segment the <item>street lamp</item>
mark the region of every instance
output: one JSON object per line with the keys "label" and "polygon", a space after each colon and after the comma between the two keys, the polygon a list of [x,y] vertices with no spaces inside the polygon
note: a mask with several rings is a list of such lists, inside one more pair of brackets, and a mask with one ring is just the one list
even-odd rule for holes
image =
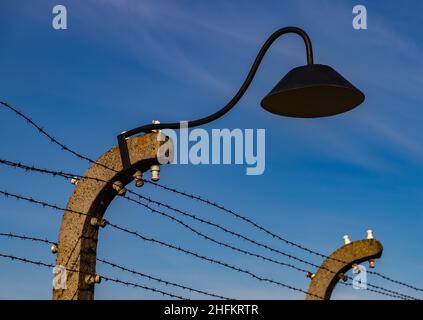
{"label": "street lamp", "polygon": [[[261,100],[261,106],[269,112],[279,115],[302,118],[313,118],[330,116],[342,113],[350,110],[361,104],[365,98],[364,94],[350,83],[332,68],[326,65],[314,64],[312,46],[310,39],[305,31],[297,27],[285,27],[276,31],[269,37],[260,50],[243,84],[233,98],[221,109],[207,117],[187,122],[187,127],[196,127],[218,119],[232,109],[245,93],[249,86],[265,54],[274,41],[281,36],[288,33],[294,33],[300,36],[304,41],[307,54],[307,65],[295,68],[288,72],[276,86]],[[126,139],[131,136],[140,133],[163,129],[179,129],[180,123],[175,123],[148,124],[122,133],[117,137],[122,161],[123,168],[127,170],[130,166],[130,162]]]}

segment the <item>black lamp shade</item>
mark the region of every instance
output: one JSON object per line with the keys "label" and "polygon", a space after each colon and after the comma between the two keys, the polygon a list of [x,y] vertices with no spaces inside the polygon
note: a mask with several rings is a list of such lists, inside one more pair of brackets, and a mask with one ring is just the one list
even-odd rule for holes
{"label": "black lamp shade", "polygon": [[292,117],[307,118],[324,117],[339,114],[350,110],[361,104],[365,98],[364,94],[344,78],[332,68],[326,65],[314,64],[293,68],[270,92],[261,102],[261,106],[268,111],[275,114]]}

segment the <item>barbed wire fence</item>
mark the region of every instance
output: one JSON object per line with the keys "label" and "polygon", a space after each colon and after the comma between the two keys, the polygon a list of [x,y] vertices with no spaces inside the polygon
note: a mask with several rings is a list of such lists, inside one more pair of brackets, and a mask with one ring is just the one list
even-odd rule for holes
{"label": "barbed wire fence", "polygon": [[[181,226],[195,235],[219,246],[253,258],[268,262],[306,274],[311,272],[294,264],[278,260],[247,250],[242,249],[227,242],[221,241],[198,230],[186,222],[164,211],[151,207],[153,205],[183,216],[199,223],[210,226],[236,238],[241,239],[257,247],[263,248],[268,251],[314,268],[320,268],[318,265],[289,253],[258,241],[215,222],[203,218],[187,210],[183,210],[164,202],[150,198],[127,188],[127,192],[137,199],[125,195],[121,198],[142,207],[152,214],[156,214],[169,220]],[[251,271],[179,246],[171,243],[165,242],[111,222],[106,220],[108,225],[113,229],[135,237],[140,240],[171,249],[200,260],[214,264],[248,276],[258,281],[268,283],[294,291],[308,294],[305,290],[255,273]],[[196,195],[161,184],[144,180],[144,182],[164,190],[202,203],[234,217],[248,224],[268,236],[285,244],[301,250],[311,255],[326,259],[332,259],[329,256],[287,239],[273,232],[247,217],[227,208],[220,204],[209,200],[204,197]],[[116,170],[95,161],[88,157],[83,155],[68,147],[51,135],[26,115],[9,104],[0,101],[1,105],[23,119],[39,133],[47,138],[52,143],[60,147],[63,151],[67,152],[80,159],[116,172]],[[96,259],[100,262],[121,271],[166,285],[215,298],[224,299],[232,299],[221,295],[190,287],[143,273],[133,269],[102,259]],[[98,182],[108,183],[107,181],[62,171],[56,171],[28,165],[0,158],[0,164],[32,172],[36,172],[66,179],[92,179]],[[50,203],[13,193],[3,190],[0,194],[6,197],[10,197],[61,212],[70,210]],[[113,278],[102,276],[104,280],[119,284],[131,286],[162,294],[172,298],[183,299],[187,298],[164,291],[135,283],[127,282],[118,278]],[[372,292],[397,299],[420,299],[413,296],[372,284],[368,284],[368,290]],[[378,272],[370,271],[367,272],[389,282],[422,293],[423,289],[408,283],[394,279]],[[0,237],[7,237],[52,245],[56,243],[46,239],[15,234],[16,233],[0,233]],[[0,253],[0,257],[30,264],[53,268],[54,265]],[[82,212],[70,211],[76,214],[90,216],[89,214]],[[345,285],[351,285],[351,282],[339,282]],[[353,280],[348,275],[346,281]],[[76,269],[72,272],[81,272]]]}
{"label": "barbed wire fence", "polygon": [[[198,259],[218,265],[226,268],[249,276],[260,281],[269,283],[303,293],[307,293],[305,290],[294,287],[290,285],[258,275],[250,271],[211,257],[193,251],[171,243],[165,242],[149,236],[147,236],[139,232],[117,224],[115,224],[108,220],[106,220],[106,225],[114,229],[130,235],[144,241],[156,244],[160,246],[175,250],[179,252]],[[65,210],[71,213],[81,215],[92,216],[85,213],[63,208],[53,204],[40,200],[0,190],[0,194],[6,197],[11,197],[17,200],[24,201],[61,212],[65,211]]]}
{"label": "barbed wire fence", "polygon": [[[157,282],[163,284],[167,286],[171,286],[185,290],[190,292],[194,292],[214,298],[222,299],[227,300],[234,300],[234,299],[205,291],[197,289],[170,281],[159,278],[136,270],[130,269],[126,267],[101,258],[96,258],[96,260],[104,264],[120,270],[125,271],[149,280]],[[57,243],[52,241],[45,238],[41,238],[22,235],[9,232],[10,233],[0,233],[0,237],[5,237],[13,239],[25,240],[57,246]]]}
{"label": "barbed wire fence", "polygon": [[[305,274],[311,271],[299,267],[293,264],[282,262],[256,253],[241,249],[224,242],[217,240],[198,231],[188,224],[164,212],[152,208],[141,202],[126,196],[120,196],[123,198],[134,203],[142,206],[147,209],[147,212],[156,213],[171,220],[187,229],[193,233],[205,239],[218,245],[232,250],[239,253],[266,261],[301,272]],[[172,207],[164,203],[146,197],[135,192],[131,192],[143,199],[147,199],[157,205],[166,207],[183,214],[193,219],[223,230],[228,233],[234,236],[248,241],[260,247],[264,247],[270,251],[275,252],[283,256],[315,268],[322,268],[334,274],[336,272],[282,251],[251,239],[243,235],[232,231],[213,222],[199,218],[193,214]],[[9,166],[27,171],[32,171],[51,175],[55,177],[60,177],[67,179],[78,177],[80,179],[91,179],[105,183],[109,182],[97,178],[85,177],[59,171],[54,171],[5,160],[0,158],[0,164],[4,164]],[[3,195],[12,196],[18,199],[32,202],[58,210],[62,210],[58,206],[41,202],[27,197],[12,195],[8,192],[0,191]],[[408,299],[415,299],[415,297],[410,296],[384,288],[368,283],[369,287],[381,290],[395,295],[395,297],[400,297]],[[352,280],[352,278],[347,276],[348,280]]]}
{"label": "barbed wire fence", "polygon": [[[159,245],[163,247],[169,248],[204,261],[212,263],[243,274],[248,275],[257,280],[269,283],[296,291],[300,292],[307,293],[305,290],[299,289],[287,284],[261,276],[243,268],[238,267],[217,259],[209,257],[185,248],[147,236],[131,229],[113,223],[105,219],[107,225],[114,229],[136,237],[141,240]],[[54,204],[49,203],[36,199],[0,190],[0,194],[6,197],[11,197],[17,200],[25,201],[30,203],[61,212],[65,210],[75,214],[84,215],[88,215],[84,213],[68,209],[62,208]],[[419,298],[406,295],[402,293],[367,283],[370,288],[379,289],[382,291],[376,290],[374,292],[387,296],[403,299],[411,299],[415,300]],[[295,270],[306,274],[310,272],[310,271],[300,268],[294,265],[281,263],[280,265],[287,266]],[[347,275],[348,281],[353,279]],[[316,267],[320,266],[308,263]],[[6,233],[6,236],[11,235]],[[333,271],[329,270],[330,272],[334,273]],[[269,259],[268,260],[275,262]]]}
{"label": "barbed wire fence", "polygon": [[[184,300],[189,300],[188,298],[170,293],[162,290],[132,282],[127,281],[103,275],[100,276],[103,280],[112,282],[128,286],[132,286],[136,288],[141,288],[145,290],[150,291],[161,294],[168,297],[173,298]],[[42,267],[46,267],[52,269],[56,266],[53,264],[40,261],[37,261],[21,257],[0,253],[0,257],[14,261],[35,265]],[[75,269],[65,269],[70,272],[80,273],[84,273],[83,271]],[[89,275],[91,274],[86,274]]]}

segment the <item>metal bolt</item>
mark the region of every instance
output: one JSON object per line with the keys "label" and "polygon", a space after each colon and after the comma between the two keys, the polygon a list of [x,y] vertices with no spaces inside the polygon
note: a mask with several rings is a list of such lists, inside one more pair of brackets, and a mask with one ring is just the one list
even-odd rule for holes
{"label": "metal bolt", "polygon": [[135,182],[136,187],[141,187],[145,184],[144,183],[142,179],[142,177],[143,173],[141,171],[137,171],[133,176],[134,176]]}
{"label": "metal bolt", "polygon": [[371,268],[375,268],[375,261],[376,260],[372,259],[370,260],[369,261],[369,267]]}
{"label": "metal bolt", "polygon": [[79,178],[78,177],[74,177],[71,179],[71,182],[73,185],[77,185],[79,181]]}
{"label": "metal bolt", "polygon": [[118,195],[123,196],[125,195],[127,190],[124,187],[123,183],[120,181],[115,181],[113,184],[113,189],[117,191]]}
{"label": "metal bolt", "polygon": [[350,240],[348,235],[344,235],[343,237],[345,245],[352,243],[351,242],[351,240]]}
{"label": "metal bolt", "polygon": [[58,246],[56,244],[52,244],[51,248],[51,252],[54,254],[56,254],[58,251]]}
{"label": "metal bolt", "polygon": [[371,229],[367,230],[367,239],[370,239],[368,240],[373,239],[374,239],[373,230],[369,230]]}
{"label": "metal bolt", "polygon": [[91,225],[96,227],[100,227],[104,228],[107,224],[107,221],[105,219],[101,219],[94,217],[92,217],[90,221],[90,223]]}
{"label": "metal bolt", "polygon": [[358,264],[354,264],[353,263],[352,268],[354,272],[354,273],[359,274],[361,271],[360,266],[359,268]]}
{"label": "metal bolt", "polygon": [[309,272],[307,272],[306,277],[312,279],[315,277],[315,273]]}
{"label": "metal bolt", "polygon": [[158,181],[160,178],[159,174],[160,170],[160,166],[158,165],[153,165],[150,167],[151,175],[151,180],[154,181]]}
{"label": "metal bolt", "polygon": [[89,285],[95,284],[99,284],[101,281],[101,277],[98,275],[86,275],[85,278],[85,282]]}
{"label": "metal bolt", "polygon": [[348,280],[348,276],[343,273],[341,273],[340,272],[339,277],[343,282],[347,282]]}

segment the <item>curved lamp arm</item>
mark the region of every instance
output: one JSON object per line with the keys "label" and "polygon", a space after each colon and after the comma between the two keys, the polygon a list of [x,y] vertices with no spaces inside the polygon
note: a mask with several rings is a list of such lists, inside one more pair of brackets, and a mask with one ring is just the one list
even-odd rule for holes
{"label": "curved lamp arm", "polygon": [[[239,90],[229,102],[222,108],[216,112],[208,116],[195,120],[187,122],[187,127],[196,127],[213,121],[221,117],[233,108],[245,93],[253,79],[262,60],[265,54],[274,41],[284,34],[290,33],[294,33],[300,36],[304,41],[307,53],[307,64],[309,65],[313,64],[313,56],[312,45],[309,37],[305,31],[297,27],[284,27],[274,32],[266,41],[261,48],[247,76]],[[180,122],[176,123],[148,124],[131,130],[125,131],[118,135],[118,140],[123,166],[125,169],[130,167],[130,161],[126,142],[126,138],[139,133],[151,132],[152,130],[169,129],[180,129]]]}

